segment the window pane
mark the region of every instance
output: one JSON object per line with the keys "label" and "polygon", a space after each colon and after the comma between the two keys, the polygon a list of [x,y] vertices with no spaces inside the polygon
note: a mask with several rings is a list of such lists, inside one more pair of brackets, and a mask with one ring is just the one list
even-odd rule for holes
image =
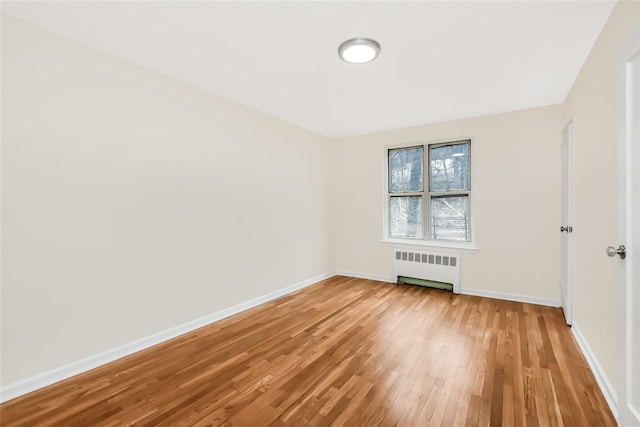
{"label": "window pane", "polygon": [[469,180],[469,143],[444,146],[438,146],[430,148],[430,179],[429,186],[431,191],[464,190],[470,189]]}
{"label": "window pane", "polygon": [[390,197],[390,237],[407,238],[423,238],[422,223],[422,196],[409,196],[407,197]]}
{"label": "window pane", "polygon": [[460,196],[435,196],[431,198],[431,227],[430,234],[432,239],[445,240],[466,241],[470,241],[471,236],[469,226],[470,222],[469,213],[469,198],[465,195]]}
{"label": "window pane", "polygon": [[398,192],[423,191],[423,146],[403,149],[389,150],[389,192]]}

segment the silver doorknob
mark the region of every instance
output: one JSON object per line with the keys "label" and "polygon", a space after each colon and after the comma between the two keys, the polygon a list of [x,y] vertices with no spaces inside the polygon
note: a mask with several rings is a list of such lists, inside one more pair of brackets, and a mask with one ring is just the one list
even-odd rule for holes
{"label": "silver doorknob", "polygon": [[626,249],[624,245],[620,245],[617,249],[611,246],[610,246],[606,248],[606,252],[609,257],[614,257],[615,255],[619,255],[621,259],[625,259],[626,255]]}

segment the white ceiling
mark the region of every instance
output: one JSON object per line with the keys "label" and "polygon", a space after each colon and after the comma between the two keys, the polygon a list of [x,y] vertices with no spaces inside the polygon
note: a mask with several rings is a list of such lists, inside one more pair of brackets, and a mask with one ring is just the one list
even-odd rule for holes
{"label": "white ceiling", "polygon": [[[361,2],[357,1],[231,2],[144,1],[136,2],[2,2],[2,11],[79,42],[311,130],[334,138],[560,103],[565,97],[614,6],[616,1],[579,1]],[[383,47],[377,61],[363,65],[343,63],[336,54],[339,43],[356,36],[375,38]]]}

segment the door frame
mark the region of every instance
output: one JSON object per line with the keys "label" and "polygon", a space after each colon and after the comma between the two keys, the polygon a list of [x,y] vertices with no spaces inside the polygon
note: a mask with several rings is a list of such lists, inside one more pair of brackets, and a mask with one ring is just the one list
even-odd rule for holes
{"label": "door frame", "polygon": [[[615,246],[621,243],[627,247],[627,258],[623,260],[616,258],[618,265],[619,316],[618,365],[618,398],[617,406],[618,424],[628,426],[640,426],[640,405],[634,407],[631,400],[632,390],[640,391],[640,384],[634,383],[640,377],[633,369],[640,369],[635,358],[632,337],[638,335],[638,331],[633,331],[633,315],[638,316],[638,313],[633,313],[633,297],[637,297],[632,292],[640,292],[637,273],[632,270],[633,261],[639,250],[640,242],[632,240],[632,220],[639,212],[633,212],[633,197],[638,197],[639,190],[631,184],[640,182],[640,172],[637,167],[632,167],[633,156],[639,156],[640,146],[640,131],[629,132],[629,127],[640,125],[628,122],[629,118],[639,120],[637,111],[628,112],[628,93],[633,93],[639,89],[630,86],[627,77],[631,61],[640,54],[640,29],[639,27],[619,49],[617,61],[617,130],[618,172],[618,241]],[[636,273],[636,283],[632,282]],[[634,107],[640,109],[640,104]]]}
{"label": "door frame", "polygon": [[[573,305],[574,263],[574,244],[573,231],[575,207],[574,200],[574,126],[572,117],[568,122],[563,129],[561,135],[561,147],[564,145],[565,131],[567,136],[566,146],[566,158],[561,153],[561,161],[562,187],[567,186],[561,189],[563,199],[562,201],[561,226],[570,227],[571,231],[561,237],[562,239],[566,239],[565,244],[561,244],[561,249],[564,253],[561,254],[561,260],[564,264],[561,268],[561,283],[560,290],[561,294],[560,299],[562,303],[563,311],[567,325],[572,325]],[[563,290],[562,283],[564,281],[566,289]],[[566,209],[566,220],[564,217],[564,209]],[[566,183],[563,181],[566,173]]]}

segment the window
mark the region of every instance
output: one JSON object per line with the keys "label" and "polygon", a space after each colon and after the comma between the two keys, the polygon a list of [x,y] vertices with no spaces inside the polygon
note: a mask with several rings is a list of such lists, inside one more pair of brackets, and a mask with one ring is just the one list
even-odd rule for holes
{"label": "window", "polygon": [[471,192],[470,171],[470,140],[388,149],[388,205],[388,237],[392,238],[436,241],[471,242],[470,203]]}

